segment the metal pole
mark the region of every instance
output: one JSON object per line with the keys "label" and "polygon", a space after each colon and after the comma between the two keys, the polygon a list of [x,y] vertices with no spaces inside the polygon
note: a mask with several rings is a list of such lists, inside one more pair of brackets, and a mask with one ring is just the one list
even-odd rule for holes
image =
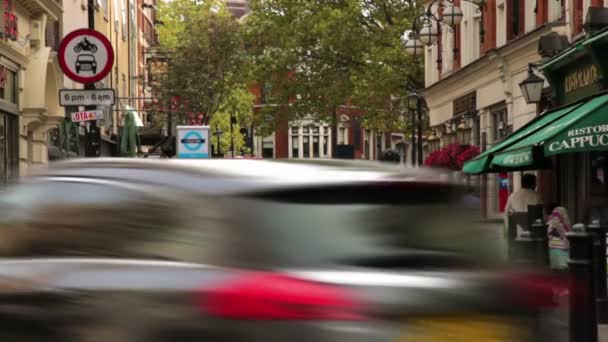
{"label": "metal pole", "polygon": [[423,165],[423,154],[422,127],[423,123],[422,122],[422,99],[419,95],[417,98],[417,117],[418,115],[417,122],[418,129],[417,154],[417,164],[419,167]]}
{"label": "metal pole", "polygon": [[[415,127],[416,129],[415,119],[416,117],[414,111],[410,110],[411,124],[411,155],[411,166],[415,166],[417,160],[416,155],[416,150],[417,152],[416,146],[416,142]],[[409,104],[408,106],[408,111],[409,109]]]}
{"label": "metal pole", "polygon": [[233,126],[236,120],[236,119],[231,113],[230,120],[230,125],[231,143],[231,158],[234,158],[235,153],[234,142]]}
{"label": "metal pole", "polygon": [[218,158],[221,154],[221,141],[220,143],[221,134],[219,128],[220,127],[216,127],[217,141],[217,152]]}
{"label": "metal pole", "polygon": [[570,286],[570,308],[569,312],[570,316],[570,342],[576,342],[582,341],[589,342],[598,342],[597,315],[594,294],[594,278],[592,260],[592,242],[593,236],[586,231],[584,224],[576,224],[573,228],[572,232],[566,233],[570,243],[570,259],[568,263],[571,277]]}
{"label": "metal pole", "polygon": [[608,323],[608,303],[607,272],[606,249],[606,228],[601,225],[599,220],[594,220],[588,227],[588,231],[594,235],[593,250],[593,256],[594,274],[596,294],[596,300],[598,315],[598,321],[603,324]]}
{"label": "metal pole", "polygon": [[[89,121],[89,127],[86,133],[85,137],[86,141],[85,146],[85,157],[100,157],[100,138],[101,138],[99,130],[97,126],[97,120]],[[95,31],[95,0],[88,0],[87,12],[88,14],[88,28]],[[95,83],[91,83],[89,84],[85,84],[84,88],[88,90],[95,90]],[[97,106],[85,106],[85,110],[93,110],[97,109]]]}

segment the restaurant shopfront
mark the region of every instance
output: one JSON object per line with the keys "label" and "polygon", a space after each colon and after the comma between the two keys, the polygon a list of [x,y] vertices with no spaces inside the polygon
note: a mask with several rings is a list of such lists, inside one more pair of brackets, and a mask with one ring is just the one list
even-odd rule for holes
{"label": "restaurant shopfront", "polygon": [[538,172],[542,177],[541,183],[551,184],[541,189],[547,210],[558,205],[565,206],[576,221],[588,222],[599,215],[608,221],[608,30],[603,30],[581,41],[542,63],[539,69],[544,75],[550,85],[552,106],[515,132],[474,159],[465,164],[463,171],[470,174],[517,172]]}

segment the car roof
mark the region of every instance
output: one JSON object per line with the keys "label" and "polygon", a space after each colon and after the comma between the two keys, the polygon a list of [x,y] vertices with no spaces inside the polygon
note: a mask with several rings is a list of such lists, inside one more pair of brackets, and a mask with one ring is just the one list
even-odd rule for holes
{"label": "car roof", "polygon": [[188,190],[210,193],[223,193],[268,190],[289,187],[302,187],[396,182],[446,184],[451,182],[448,172],[426,168],[410,168],[390,163],[376,162],[332,160],[264,160],[242,159],[208,159],[204,160],[128,158],[93,158],[89,159],[76,159],[51,163],[48,169],[36,173],[30,178],[49,177],[90,177],[120,180],[130,182],[144,182],[177,186]]}

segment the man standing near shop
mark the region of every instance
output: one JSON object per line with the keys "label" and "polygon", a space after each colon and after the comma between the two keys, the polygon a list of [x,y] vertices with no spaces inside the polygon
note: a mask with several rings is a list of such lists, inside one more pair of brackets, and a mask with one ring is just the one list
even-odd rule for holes
{"label": "man standing near shop", "polygon": [[505,215],[504,219],[505,223],[505,227],[508,227],[508,218],[510,213],[517,212],[528,212],[528,205],[538,205],[542,203],[541,197],[536,191],[536,176],[532,174],[524,174],[521,179],[521,189],[512,193],[509,197],[505,209]]}

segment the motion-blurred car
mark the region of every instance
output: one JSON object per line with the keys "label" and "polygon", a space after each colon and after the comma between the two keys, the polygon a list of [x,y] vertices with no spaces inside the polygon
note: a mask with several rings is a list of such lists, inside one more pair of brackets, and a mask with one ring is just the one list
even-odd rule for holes
{"label": "motion-blurred car", "polygon": [[468,189],[449,182],[438,173],[423,169],[413,170],[379,164],[278,162],[247,160],[212,160],[200,161],[99,159],[55,164],[50,170],[27,179],[0,196],[0,340],[5,341],[317,341],[538,341],[535,313],[552,299],[536,273],[514,274],[497,268],[491,257],[495,246],[483,238],[483,229],[473,223],[478,203],[468,201]]}

